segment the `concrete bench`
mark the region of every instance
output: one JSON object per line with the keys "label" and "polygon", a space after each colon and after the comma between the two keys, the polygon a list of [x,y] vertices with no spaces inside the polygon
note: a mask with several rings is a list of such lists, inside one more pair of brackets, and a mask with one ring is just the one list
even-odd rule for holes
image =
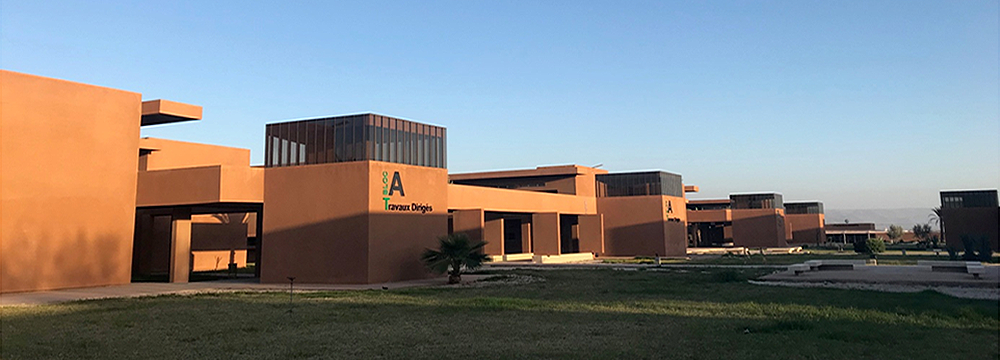
{"label": "concrete bench", "polygon": [[972,274],[975,278],[979,279],[985,272],[985,269],[982,264],[983,263],[972,261],[944,261],[922,260],[918,260],[917,264],[918,266],[929,267],[931,271],[948,272],[956,272]]}
{"label": "concrete bench", "polygon": [[859,266],[866,266],[866,260],[862,260],[830,259],[826,259],[824,260],[810,260],[805,262],[804,264],[809,266],[810,270],[816,271],[829,270],[854,270]]}
{"label": "concrete bench", "polygon": [[804,264],[796,264],[789,266],[788,270],[793,271],[795,275],[799,275],[804,272],[810,271],[811,269],[809,265],[802,263]]}

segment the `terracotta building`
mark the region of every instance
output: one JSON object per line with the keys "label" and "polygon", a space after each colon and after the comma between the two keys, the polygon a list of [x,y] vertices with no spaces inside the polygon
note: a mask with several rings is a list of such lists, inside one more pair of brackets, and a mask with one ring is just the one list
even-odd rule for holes
{"label": "terracotta building", "polygon": [[687,201],[685,194],[698,188],[683,185],[681,175],[659,171],[609,173],[601,169],[576,165],[549,166],[530,169],[451,174],[447,172],[447,131],[444,127],[376,114],[361,114],[279,122],[266,125],[264,166],[251,166],[248,149],[140,137],[140,128],[202,119],[202,107],[163,100],[142,101],[142,94],[0,70],[2,88],[0,207],[0,293],[122,284],[132,281],[188,282],[192,272],[232,270],[252,264],[262,282],[285,283],[290,276],[303,283],[376,283],[432,276],[418,259],[426,248],[436,247],[438,237],[457,231],[488,242],[485,252],[501,259],[574,254],[602,256],[685,256],[691,238],[693,246],[784,246],[787,241],[813,241],[817,213],[787,213],[780,194],[734,195],[724,203]]}

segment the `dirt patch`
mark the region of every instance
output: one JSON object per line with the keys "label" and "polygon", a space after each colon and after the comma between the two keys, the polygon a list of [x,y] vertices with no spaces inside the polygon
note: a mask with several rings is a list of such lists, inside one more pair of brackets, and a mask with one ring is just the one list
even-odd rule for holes
{"label": "dirt patch", "polygon": [[545,278],[537,276],[514,274],[501,274],[499,275],[495,275],[466,284],[461,285],[464,287],[477,287],[475,288],[484,287],[497,286],[520,285],[533,283],[544,282]]}

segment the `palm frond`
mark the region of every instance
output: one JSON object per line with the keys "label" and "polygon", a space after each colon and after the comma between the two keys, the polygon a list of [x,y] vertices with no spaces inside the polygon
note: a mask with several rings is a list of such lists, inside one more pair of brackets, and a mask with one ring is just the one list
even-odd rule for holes
{"label": "palm frond", "polygon": [[485,262],[490,258],[482,251],[487,242],[477,240],[473,240],[463,233],[456,233],[445,236],[439,237],[439,246],[437,250],[431,249],[427,249],[422,256],[423,261],[429,269],[438,273],[443,273],[451,271],[460,271],[463,266],[468,269],[475,269],[481,266]]}

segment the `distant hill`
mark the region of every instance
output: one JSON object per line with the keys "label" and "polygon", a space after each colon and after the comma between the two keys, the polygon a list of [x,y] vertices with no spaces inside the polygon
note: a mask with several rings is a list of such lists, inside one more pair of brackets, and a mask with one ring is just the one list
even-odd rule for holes
{"label": "distant hill", "polygon": [[824,209],[826,223],[843,223],[846,218],[851,223],[876,223],[876,229],[886,229],[893,224],[901,226],[907,230],[911,228],[916,224],[924,224],[929,222],[932,211],[930,208],[899,208],[895,209]]}

